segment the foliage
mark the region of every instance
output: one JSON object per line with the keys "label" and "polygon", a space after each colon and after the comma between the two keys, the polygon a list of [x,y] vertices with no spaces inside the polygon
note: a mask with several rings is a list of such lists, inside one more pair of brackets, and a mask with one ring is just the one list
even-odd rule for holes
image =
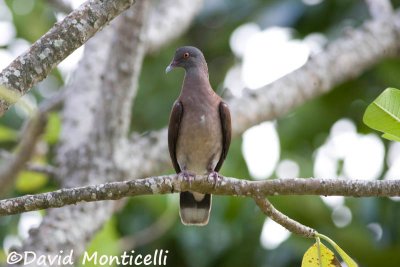
{"label": "foliage", "polygon": [[387,88],[383,93],[378,96],[368,107],[365,112],[363,120],[370,127],[385,133],[381,137],[391,140],[396,141],[400,141],[400,90],[393,88]]}

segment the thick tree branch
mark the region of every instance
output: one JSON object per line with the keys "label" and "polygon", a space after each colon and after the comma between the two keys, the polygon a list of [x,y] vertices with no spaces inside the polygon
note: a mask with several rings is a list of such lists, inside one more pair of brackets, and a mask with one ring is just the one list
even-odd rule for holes
{"label": "thick tree branch", "polygon": [[[147,33],[140,33],[141,22],[139,17],[129,12],[117,20],[87,43],[84,56],[69,85],[63,112],[63,127],[60,140],[60,145],[57,155],[59,166],[59,177],[69,177],[62,180],[62,187],[71,187],[87,184],[94,184],[109,181],[120,180],[125,172],[129,171],[131,175],[142,177],[141,168],[131,171],[130,162],[137,162],[139,168],[141,164],[126,154],[126,133],[130,119],[131,102],[136,92],[137,80],[140,73],[141,61],[148,45],[146,39]],[[68,207],[62,210],[50,210],[45,217],[40,227],[26,240],[23,249],[27,250],[44,251],[57,253],[61,249],[71,248],[79,254],[84,248],[86,243],[97,230],[111,215],[114,209],[112,203],[102,202]],[[65,233],[69,239],[58,238],[50,239],[45,238],[49,232]],[[139,2],[134,7],[135,12],[139,12],[142,17],[146,17]],[[159,18],[168,24],[170,19],[165,16],[170,12],[161,13]],[[156,138],[139,143],[147,146],[152,143],[158,141]],[[109,125],[109,122],[121,123],[123,127]],[[146,22],[149,28],[156,20],[152,19]],[[177,9],[178,3],[171,2],[171,8]],[[92,223],[82,225],[82,221],[91,221]],[[154,169],[154,165],[150,164],[148,169]],[[182,29],[188,27],[184,25],[178,26]],[[170,42],[171,37],[163,39]],[[63,227],[68,224],[68,228]]]}
{"label": "thick tree branch", "polygon": [[[42,37],[33,44],[28,51],[16,59],[0,73],[0,84],[17,95],[23,95],[34,85],[45,78],[55,66],[75,50],[83,44],[105,25],[122,12],[128,8],[133,4],[133,0],[111,0],[93,1],[88,1],[71,13],[62,21],[56,24]],[[3,97],[0,101],[0,115],[1,117],[11,104]]]}
{"label": "thick tree branch", "polygon": [[[68,86],[68,95],[65,102],[63,113],[63,129],[61,135],[61,145],[58,151],[57,156],[60,167],[60,177],[69,177],[62,180],[62,187],[72,187],[80,185],[101,183],[107,181],[114,181],[122,179],[124,170],[123,166],[129,159],[122,153],[130,119],[131,102],[137,90],[137,80],[139,76],[146,45],[143,41],[143,22],[146,15],[147,1],[139,1],[133,8],[127,11],[115,21],[110,26],[88,42],[83,59],[80,63],[72,81]],[[83,251],[86,244],[108,218],[112,215],[114,203],[98,202],[89,204],[68,207],[62,210],[50,210],[47,214],[37,231],[33,232],[23,246],[23,250],[34,250],[39,253],[45,251],[52,253],[67,248],[74,249],[77,256]],[[49,232],[62,233],[69,236],[68,239],[61,238],[45,239]],[[82,221],[92,222],[82,225]]]}
{"label": "thick tree branch", "polygon": [[[74,187],[89,184],[105,183],[104,177],[95,177],[101,173],[94,174],[98,169],[94,160],[92,152],[97,145],[96,141],[91,142],[91,136],[95,127],[95,116],[98,108],[104,108],[104,106],[99,106],[101,77],[104,72],[104,67],[106,63],[115,25],[115,20],[110,25],[86,43],[83,57],[70,81],[65,87],[66,95],[62,112],[62,126],[59,144],[56,157],[58,168],[56,179],[60,182],[60,187]],[[78,254],[84,250],[93,233],[101,227],[103,221],[109,217],[108,213],[113,210],[112,203],[97,202],[84,205],[69,206],[64,209],[49,209],[41,224],[35,231],[31,231],[29,238],[25,239],[21,249],[25,251],[30,250],[40,254],[56,254],[60,250],[73,249]],[[54,238],[46,238],[51,232]],[[100,169],[101,164],[97,161]]]}
{"label": "thick tree branch", "polygon": [[[24,196],[10,199],[0,200],[0,215],[8,215],[35,210],[61,207],[82,202],[93,202],[105,200],[114,200],[141,195],[164,194],[191,190],[202,193],[209,193],[217,195],[227,195],[260,198],[258,197],[285,195],[312,195],[335,196],[370,197],[387,197],[400,196],[400,180],[378,180],[374,181],[358,180],[302,178],[286,179],[279,179],[259,181],[252,181],[226,177],[222,177],[216,184],[206,176],[197,176],[193,182],[182,181],[178,175],[168,175],[164,176],[152,177],[144,179],[137,179],[121,182],[116,182],[73,188],[69,188],[41,194]],[[257,200],[257,203],[262,206],[263,211],[267,213],[274,213],[268,204],[263,203]],[[280,214],[275,214],[276,218],[279,218]]]}

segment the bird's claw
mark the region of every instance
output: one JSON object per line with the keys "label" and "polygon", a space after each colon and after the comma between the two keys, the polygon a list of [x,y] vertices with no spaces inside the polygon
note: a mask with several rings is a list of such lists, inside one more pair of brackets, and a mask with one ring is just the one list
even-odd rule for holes
{"label": "bird's claw", "polygon": [[178,174],[178,178],[179,177],[181,181],[184,181],[189,183],[189,188],[191,187],[192,183],[195,179],[195,174],[191,173],[187,171],[182,171],[182,172]]}
{"label": "bird's claw", "polygon": [[210,180],[214,182],[214,188],[219,184],[222,182],[222,178],[219,174],[218,172],[214,171],[213,171],[208,175],[208,179],[210,182]]}

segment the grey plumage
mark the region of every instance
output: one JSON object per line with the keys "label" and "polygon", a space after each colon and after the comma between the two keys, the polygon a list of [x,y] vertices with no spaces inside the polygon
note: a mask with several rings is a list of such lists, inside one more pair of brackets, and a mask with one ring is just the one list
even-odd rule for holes
{"label": "grey plumage", "polygon": [[[201,51],[194,47],[187,46],[177,49],[173,60],[166,70],[167,72],[176,67],[181,67],[185,69],[185,76],[180,95],[174,104],[171,113],[168,134],[168,140],[170,156],[176,172],[188,179],[196,174],[210,174],[219,171],[229,148],[231,137],[231,121],[228,107],[212,89],[209,81],[207,64]],[[180,197],[180,214],[182,222],[189,225],[204,225],[208,223],[212,199],[211,195],[194,192],[181,192]]]}

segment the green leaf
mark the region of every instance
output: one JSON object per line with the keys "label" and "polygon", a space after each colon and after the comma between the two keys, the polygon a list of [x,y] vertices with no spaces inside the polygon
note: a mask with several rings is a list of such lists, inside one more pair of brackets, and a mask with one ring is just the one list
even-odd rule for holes
{"label": "green leaf", "polygon": [[10,128],[6,127],[2,125],[0,125],[0,142],[2,142],[15,141],[17,136],[17,132],[14,130]]}
{"label": "green leaf", "polygon": [[370,127],[374,129],[385,133],[387,135],[383,135],[386,139],[388,136],[390,140],[400,140],[400,90],[393,88],[387,88],[382,94],[378,96],[376,100],[368,106],[365,112],[363,119],[364,123]]}
{"label": "green leaf", "polygon": [[342,249],[332,240],[328,237],[319,233],[317,233],[316,236],[325,240],[331,244],[341,257],[348,267],[358,267],[357,263]]}
{"label": "green leaf", "polygon": [[341,266],[339,262],[332,251],[323,244],[317,241],[317,242],[312,245],[306,252],[303,257],[302,263],[301,267],[339,267]]}
{"label": "green leaf", "polygon": [[58,141],[59,136],[61,129],[61,123],[60,116],[56,113],[50,113],[48,117],[48,122],[46,126],[45,134],[44,135],[44,139],[50,144],[56,144]]}
{"label": "green leaf", "polygon": [[394,141],[400,142],[400,137],[392,135],[388,133],[385,133],[381,136],[384,138],[389,140]]}
{"label": "green leaf", "polygon": [[22,193],[27,193],[36,191],[40,189],[47,184],[48,179],[46,175],[41,173],[31,172],[27,171],[23,171],[18,175],[16,183],[16,189]]}

